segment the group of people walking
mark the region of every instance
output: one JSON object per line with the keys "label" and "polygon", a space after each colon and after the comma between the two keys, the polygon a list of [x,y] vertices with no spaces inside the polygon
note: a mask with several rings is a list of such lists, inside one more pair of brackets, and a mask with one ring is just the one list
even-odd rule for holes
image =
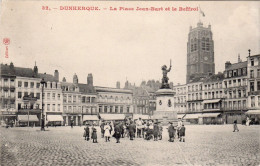
{"label": "group of people walking", "polygon": [[[155,141],[162,140],[163,127],[161,123],[156,120],[157,121],[149,120],[143,121],[140,117],[138,120],[134,121],[130,119],[127,120],[123,122],[108,122],[102,121],[100,126],[101,134],[101,138],[105,138],[106,143],[107,142],[111,142],[110,141],[111,136],[116,138],[116,143],[120,143],[120,138],[128,137],[131,141],[135,139],[136,138],[142,138],[146,140],[153,140]],[[169,137],[169,142],[174,142],[174,138],[178,137],[179,141],[185,142],[185,128],[180,119],[177,126],[173,126],[171,122],[167,129],[168,129]],[[93,141],[93,143],[98,143],[97,140],[97,127],[94,122],[91,127],[91,125],[87,123],[85,129],[84,127],[84,132],[83,137],[85,137],[85,140],[90,141],[90,136]]]}

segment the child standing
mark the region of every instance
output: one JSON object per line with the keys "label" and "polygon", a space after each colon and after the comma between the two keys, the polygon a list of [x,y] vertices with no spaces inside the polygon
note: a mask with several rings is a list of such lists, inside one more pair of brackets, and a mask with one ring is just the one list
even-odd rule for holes
{"label": "child standing", "polygon": [[182,123],[181,129],[180,127],[179,133],[180,139],[179,137],[180,141],[181,142],[185,142],[185,131],[186,129]]}
{"label": "child standing", "polygon": [[104,135],[107,143],[107,141],[110,141],[110,132],[111,128],[108,122],[104,127]]}

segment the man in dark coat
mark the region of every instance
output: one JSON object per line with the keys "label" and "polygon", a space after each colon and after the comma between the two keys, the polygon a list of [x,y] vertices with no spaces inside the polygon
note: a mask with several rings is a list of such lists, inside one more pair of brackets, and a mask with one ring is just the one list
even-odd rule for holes
{"label": "man in dark coat", "polygon": [[73,118],[71,121],[71,128],[73,128],[74,122]]}
{"label": "man in dark coat", "polygon": [[104,132],[105,132],[104,128],[105,124],[103,120],[100,126],[101,130],[101,137],[104,138]]}
{"label": "man in dark coat", "polygon": [[89,141],[89,136],[90,132],[89,128],[89,124],[86,124],[86,127],[84,129],[84,134],[85,140]]}
{"label": "man in dark coat", "polygon": [[133,139],[135,132],[136,128],[134,127],[136,127],[131,120],[129,127],[130,140],[134,140]]}
{"label": "man in dark coat", "polygon": [[120,125],[118,124],[120,123],[116,123],[114,130],[115,133],[114,134],[117,141],[116,143],[120,143],[121,129]]}
{"label": "man in dark coat", "polygon": [[169,138],[169,142],[174,142],[174,138],[175,130],[173,125],[170,121],[170,126],[168,128]]}
{"label": "man in dark coat", "polygon": [[95,124],[93,123],[92,129],[92,133],[91,138],[93,139],[93,143],[98,143],[97,140],[97,129],[95,128]]}
{"label": "man in dark coat", "polygon": [[158,141],[159,127],[157,122],[155,122],[153,128],[154,141]]}
{"label": "man in dark coat", "polygon": [[121,134],[121,138],[124,138],[124,131],[123,122],[120,123]]}

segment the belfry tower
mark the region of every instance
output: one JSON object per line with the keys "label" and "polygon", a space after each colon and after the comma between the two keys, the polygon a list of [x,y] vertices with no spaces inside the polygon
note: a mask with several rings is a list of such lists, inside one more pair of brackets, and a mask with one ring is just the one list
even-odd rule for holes
{"label": "belfry tower", "polygon": [[194,28],[190,27],[189,36],[188,34],[187,51],[187,66],[186,83],[188,83],[196,78],[201,78],[206,77],[210,74],[215,74],[214,52],[214,46],[213,35],[211,29],[211,25],[208,25],[208,27],[203,27],[203,24],[200,20],[197,24],[197,27]]}

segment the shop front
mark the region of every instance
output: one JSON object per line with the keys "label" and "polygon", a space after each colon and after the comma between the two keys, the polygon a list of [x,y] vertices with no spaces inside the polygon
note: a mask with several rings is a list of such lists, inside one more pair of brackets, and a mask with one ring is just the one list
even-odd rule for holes
{"label": "shop front", "polygon": [[[39,109],[20,109],[19,111],[18,109],[18,114],[17,118],[18,124],[16,125],[21,126],[40,126],[41,112],[41,110]],[[20,116],[20,120],[19,118]],[[29,118],[29,122],[28,120]]]}
{"label": "shop front", "polygon": [[16,113],[1,112],[0,117],[1,126],[6,126],[4,127],[9,126],[14,126],[16,124],[17,120],[16,116],[17,117]]}
{"label": "shop front", "polygon": [[199,118],[202,123],[205,124],[209,125],[209,124],[213,125],[211,124],[223,124],[222,114],[220,113],[204,113],[200,115]]}
{"label": "shop front", "polygon": [[260,110],[248,110],[246,113],[246,114],[249,118],[251,122],[250,123],[251,125],[255,125],[253,124],[259,125],[260,123]]}
{"label": "shop front", "polygon": [[46,123],[47,121],[46,125],[49,126],[56,126],[54,127],[58,126],[62,126],[63,124],[63,118],[61,114],[47,114]]}
{"label": "shop front", "polygon": [[90,125],[96,124],[94,125],[99,125],[99,119],[97,115],[83,115],[83,124],[85,125],[87,123]]}
{"label": "shop front", "polygon": [[196,114],[178,114],[177,117],[179,119],[183,119],[184,123],[189,124],[199,124],[199,116],[202,114],[198,113]]}
{"label": "shop front", "polygon": [[123,122],[125,119],[125,114],[100,114],[101,119],[105,121],[110,121]]}
{"label": "shop front", "polygon": [[39,122],[40,123],[38,118],[37,115],[18,115],[17,119],[18,123],[18,126],[22,127],[29,126],[27,127],[32,126],[39,126]]}

